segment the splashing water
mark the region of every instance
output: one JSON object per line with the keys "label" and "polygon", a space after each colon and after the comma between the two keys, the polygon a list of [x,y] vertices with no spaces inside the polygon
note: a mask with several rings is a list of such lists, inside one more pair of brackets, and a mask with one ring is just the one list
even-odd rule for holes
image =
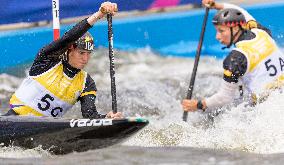
{"label": "splashing water", "polygon": [[18,147],[14,146],[4,147],[4,146],[0,148],[0,158],[18,158],[16,159],[25,158],[33,158],[50,157],[54,157],[54,156],[50,154],[47,150],[44,150],[39,146],[35,148],[31,149],[25,149]]}
{"label": "splashing water", "polygon": [[[129,146],[141,146],[145,147],[154,146],[184,146],[202,148],[209,148],[227,150],[238,150],[257,153],[275,153],[284,152],[284,131],[283,127],[284,111],[283,93],[277,91],[271,94],[267,101],[252,108],[246,107],[245,103],[235,106],[220,109],[223,113],[213,118],[208,114],[200,112],[189,113],[188,123],[181,120],[182,114],[181,101],[185,96],[193,65],[194,60],[186,58],[162,57],[155,54],[149,48],[145,48],[132,52],[115,52],[115,63],[118,110],[123,112],[124,116],[142,116],[148,118],[150,122],[149,126],[122,144]],[[100,48],[95,53],[86,69],[91,75],[95,79],[98,90],[97,95],[97,108],[101,113],[105,113],[111,110],[111,104],[110,85],[108,53],[106,49]],[[202,57],[200,61],[194,89],[194,98],[200,98],[212,95],[217,91],[222,79],[222,61],[211,57]],[[22,78],[18,78],[10,75],[2,74],[0,77],[0,96],[3,103],[1,110],[8,110],[8,101],[10,97],[22,80]],[[66,115],[66,117],[81,117],[80,112],[80,105],[76,104]]]}
{"label": "splashing water", "polygon": [[[283,109],[284,105],[283,101],[284,93],[274,92],[266,102],[258,105],[254,108],[250,108],[246,107],[242,104],[224,112],[220,115],[214,118],[214,123],[208,127],[203,126],[210,121],[205,120],[205,115],[199,112],[188,114],[190,115],[187,123],[179,121],[181,116],[179,116],[172,118],[166,118],[157,120],[153,119],[149,127],[138,134],[133,138],[124,144],[127,145],[150,146],[184,146],[202,148],[209,148],[226,150],[228,149],[239,150],[249,152],[266,154],[273,153],[279,153],[284,152],[284,133],[283,126],[284,114]],[[199,122],[203,119],[205,123]]]}

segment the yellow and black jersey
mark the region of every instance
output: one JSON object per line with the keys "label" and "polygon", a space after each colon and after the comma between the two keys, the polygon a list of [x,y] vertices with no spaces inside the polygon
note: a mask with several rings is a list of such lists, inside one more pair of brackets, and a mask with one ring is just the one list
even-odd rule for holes
{"label": "yellow and black jersey", "polygon": [[101,118],[105,115],[100,115],[96,110],[95,101],[97,89],[94,80],[85,71],[74,68],[65,61],[60,59],[59,56],[66,52],[69,46],[72,44],[91,27],[85,19],[77,24],[59,39],[42,48],[38,54],[29,72],[29,76],[25,79],[10,100],[11,109],[19,115],[49,116],[60,117],[73,106],[76,102],[81,101],[81,109],[83,117],[94,118]]}
{"label": "yellow and black jersey", "polygon": [[284,62],[284,56],[277,46],[275,42],[271,37],[269,33],[261,29],[254,28],[254,29],[247,31],[246,30],[235,44],[236,48],[232,50],[228,56],[225,59],[223,63],[224,71],[224,81],[230,82],[237,83],[240,79],[244,85],[249,92],[255,94],[259,94],[263,92],[272,87],[273,84],[278,86],[283,84]]}

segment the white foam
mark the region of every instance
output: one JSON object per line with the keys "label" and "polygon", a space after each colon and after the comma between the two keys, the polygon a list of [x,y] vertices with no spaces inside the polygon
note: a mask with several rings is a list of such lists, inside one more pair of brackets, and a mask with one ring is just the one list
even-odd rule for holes
{"label": "white foam", "polygon": [[[283,93],[276,92],[271,95],[266,102],[258,105],[254,108],[247,108],[242,104],[236,107],[231,108],[215,118],[214,124],[207,124],[207,115],[200,112],[189,113],[188,123],[183,122],[181,118],[183,112],[180,103],[186,94],[194,60],[185,58],[161,57],[152,52],[150,48],[145,48],[132,53],[120,52],[115,52],[116,85],[117,89],[118,109],[123,112],[126,116],[142,116],[150,119],[150,125],[123,144],[125,145],[136,146],[182,146],[231,150],[232,149],[258,153],[273,153],[284,152],[284,131],[283,126],[284,112]],[[100,49],[95,54],[86,69],[94,78],[96,82],[98,90],[97,97],[97,108],[101,113],[111,111],[111,104],[109,70],[109,63],[107,54],[107,50]],[[222,60],[201,56],[193,94],[194,98],[207,96],[212,94],[217,91],[222,78]],[[13,77],[8,75],[0,75],[0,93],[7,100],[20,83],[22,79]],[[68,114],[73,117],[80,116],[80,106],[76,105],[73,109],[75,110]]]}
{"label": "white foam", "polygon": [[52,156],[47,150],[43,150],[41,147],[41,146],[31,149],[24,149],[19,147],[11,146],[9,147],[1,147],[0,150],[0,158],[14,158],[18,159],[25,158],[33,158],[48,157],[52,157]]}

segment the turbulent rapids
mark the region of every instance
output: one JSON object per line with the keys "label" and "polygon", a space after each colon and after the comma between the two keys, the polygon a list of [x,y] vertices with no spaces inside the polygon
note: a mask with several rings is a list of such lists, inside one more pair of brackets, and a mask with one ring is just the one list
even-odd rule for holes
{"label": "turbulent rapids", "polygon": [[[147,117],[151,123],[143,130],[121,145],[128,146],[141,146],[145,147],[154,146],[178,146],[200,148],[207,148],[227,150],[235,150],[256,153],[275,153],[284,152],[284,131],[282,125],[284,117],[284,105],[283,100],[284,94],[280,91],[276,91],[270,96],[266,102],[258,105],[254,108],[247,107],[245,102],[228,106],[217,110],[220,114],[214,117],[214,114],[209,114],[201,112],[190,113],[187,123],[182,122],[182,109],[180,103],[185,96],[193,64],[193,59],[183,58],[165,57],[159,56],[152,52],[148,47],[131,53],[127,52],[115,52],[116,56],[115,60],[117,88],[118,110],[122,110],[125,116]],[[97,107],[100,112],[108,112],[111,108],[111,102],[108,59],[107,54],[107,50],[99,48],[92,58],[86,69],[94,78],[97,84],[98,91],[97,96]],[[201,58],[194,90],[194,97],[199,98],[211,95],[218,90],[222,76],[222,60],[201,56]],[[7,111],[9,98],[22,81],[24,74],[20,77],[4,74],[0,75],[0,95],[2,104],[1,109],[3,113]],[[71,118],[81,118],[79,107],[77,104],[72,111],[68,112],[66,117]],[[22,149],[16,149],[16,151],[22,152]],[[2,150],[8,149],[2,146]],[[45,152],[40,151],[40,155]],[[26,153],[31,150],[25,150]]]}

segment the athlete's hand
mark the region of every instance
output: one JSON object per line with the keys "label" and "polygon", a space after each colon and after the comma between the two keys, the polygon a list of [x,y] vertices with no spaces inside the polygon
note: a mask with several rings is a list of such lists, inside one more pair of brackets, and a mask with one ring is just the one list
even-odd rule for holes
{"label": "athlete's hand", "polygon": [[98,11],[96,12],[91,16],[87,19],[87,20],[90,25],[94,25],[99,19],[103,18],[106,14],[110,14],[115,15],[118,10],[117,5],[116,3],[107,2],[103,2],[105,3],[102,3]]}
{"label": "athlete's hand", "polygon": [[182,106],[184,111],[193,112],[197,110],[197,106],[198,100],[192,99],[193,100],[185,99],[182,101]]}
{"label": "athlete's hand", "polygon": [[123,116],[121,112],[113,113],[111,110],[106,116],[106,118],[117,119],[123,118]]}
{"label": "athlete's hand", "polygon": [[215,9],[216,8],[215,4],[215,0],[202,0],[202,4],[206,7]]}
{"label": "athlete's hand", "polygon": [[222,3],[218,3],[214,0],[202,0],[202,4],[206,7],[211,9],[215,9],[220,10],[224,8],[224,4]]}
{"label": "athlete's hand", "polygon": [[105,3],[102,3],[98,12],[99,13],[99,17],[101,18],[107,14],[110,14],[115,15],[118,10],[117,4],[115,3],[107,2],[103,2]]}
{"label": "athlete's hand", "polygon": [[[184,111],[193,112],[197,110],[198,108],[203,110],[204,112],[206,108],[207,108],[205,100],[200,101],[194,99],[188,100],[190,99],[184,99],[182,102],[183,109]],[[199,105],[198,103],[199,102]]]}

